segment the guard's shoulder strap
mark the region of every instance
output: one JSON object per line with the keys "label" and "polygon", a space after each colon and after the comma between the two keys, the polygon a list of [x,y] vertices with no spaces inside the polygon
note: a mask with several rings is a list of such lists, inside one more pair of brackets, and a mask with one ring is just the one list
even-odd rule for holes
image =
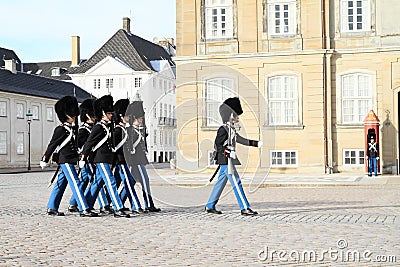
{"label": "guard's shoulder strap", "polygon": [[73,134],[72,128],[71,130],[68,126],[64,125],[63,126],[69,133],[69,134],[65,140],[64,138],[64,140],[56,149],[54,153],[58,153],[72,138]]}
{"label": "guard's shoulder strap", "polygon": [[108,128],[103,124],[99,122],[98,124],[100,124],[106,132],[106,134],[102,140],[100,140],[100,141],[92,150],[93,152],[97,150],[99,148],[106,142],[109,137],[110,132]]}
{"label": "guard's shoulder strap", "polygon": [[142,137],[142,136],[140,132],[140,131],[133,127],[133,129],[138,135],[138,137],[136,141],[135,142],[134,144],[133,142],[132,148],[135,149],[138,144],[139,144]]}
{"label": "guard's shoulder strap", "polygon": [[124,136],[122,140],[119,143],[114,149],[114,151],[116,151],[124,145],[127,140],[128,137],[127,130],[125,129],[126,128],[119,125],[115,126],[121,128],[122,131]]}

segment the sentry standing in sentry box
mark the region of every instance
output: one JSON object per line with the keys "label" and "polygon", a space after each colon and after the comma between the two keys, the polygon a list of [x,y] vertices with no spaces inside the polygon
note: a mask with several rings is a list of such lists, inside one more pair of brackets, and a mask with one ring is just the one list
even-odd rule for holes
{"label": "sentry standing in sentry box", "polygon": [[78,103],[76,98],[72,96],[65,96],[55,103],[55,110],[59,119],[62,124],[56,127],[50,142],[40,162],[40,166],[44,169],[48,164],[50,158],[53,154],[53,160],[59,164],[61,171],[55,184],[50,196],[47,207],[47,214],[55,216],[64,216],[64,213],[58,211],[61,200],[68,182],[71,188],[73,196],[77,201],[80,216],[87,217],[96,217],[97,213],[92,213],[81,189],[81,184],[82,182],[78,177],[75,167],[78,161],[78,154],[73,127],[73,124],[76,118],[79,114]]}
{"label": "sentry standing in sentry box", "polygon": [[238,172],[236,170],[235,165],[240,165],[240,161],[237,159],[235,150],[236,142],[247,146],[262,147],[262,141],[251,140],[244,138],[237,134],[233,124],[239,122],[239,117],[243,112],[239,98],[235,97],[225,100],[219,108],[220,115],[224,124],[218,129],[216,138],[215,139],[215,145],[217,153],[215,159],[219,165],[220,172],[216,183],[204,210],[208,213],[217,214],[221,214],[223,213],[215,208],[215,207],[227,182],[228,178],[232,186],[241,211],[241,214],[245,216],[258,214],[257,212],[252,210],[244,192]]}

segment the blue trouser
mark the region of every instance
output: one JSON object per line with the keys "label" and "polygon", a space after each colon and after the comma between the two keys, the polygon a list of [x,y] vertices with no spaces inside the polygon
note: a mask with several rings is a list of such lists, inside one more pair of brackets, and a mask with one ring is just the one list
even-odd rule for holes
{"label": "blue trouser", "polygon": [[87,202],[81,189],[82,185],[81,186],[82,181],[78,178],[77,173],[73,164],[67,163],[63,163],[65,164],[60,164],[61,170],[59,174],[50,196],[47,207],[53,210],[58,210],[61,202],[62,197],[65,191],[67,184],[69,184],[71,188],[72,192],[73,198],[78,200],[77,201],[79,211],[87,210],[89,207],[88,202]]}
{"label": "blue trouser", "polygon": [[152,207],[154,207],[154,203],[151,194],[150,189],[149,178],[147,172],[147,171],[144,165],[132,165],[131,168],[131,172],[136,182],[138,182],[142,185],[142,189],[144,201],[144,204],[145,208]]}
{"label": "blue trouser", "polygon": [[123,203],[125,202],[128,197],[131,204],[131,209],[134,210],[141,208],[141,205],[138,197],[135,190],[134,186],[136,183],[126,163],[123,164],[120,164],[116,165],[115,172],[115,177],[120,177],[120,181],[121,179],[124,183],[124,186],[120,193],[120,197]]}
{"label": "blue trouser", "polygon": [[111,171],[110,165],[107,163],[96,163],[96,175],[94,180],[89,189],[85,194],[88,203],[91,209],[93,209],[94,204],[99,193],[101,188],[105,185],[109,193],[115,210],[119,210],[123,208],[123,205],[117,191],[116,182],[114,177]]}
{"label": "blue trouser", "polygon": [[[93,167],[92,163],[86,163],[86,165],[81,170],[80,177],[79,177],[81,181],[80,185],[80,190],[84,193],[86,189],[93,174]],[[77,206],[77,202],[75,198],[72,195],[69,204],[72,206]]]}
{"label": "blue trouser", "polygon": [[[119,164],[115,166],[114,175],[116,181],[116,185],[118,189],[122,181],[124,185],[119,195],[123,205],[128,197],[131,204],[131,210],[136,210],[141,207],[138,197],[134,188],[135,182],[126,164]],[[103,187],[100,192],[98,199],[100,208],[102,208],[110,202],[110,196],[107,190]]]}
{"label": "blue trouser", "polygon": [[374,158],[369,157],[368,159],[369,169],[369,174],[372,175],[372,168],[373,166],[374,174],[377,175],[377,158],[373,157]]}
{"label": "blue trouser", "polygon": [[241,210],[246,209],[250,207],[250,205],[245,195],[239,175],[234,166],[233,165],[234,173],[235,178],[228,174],[228,170],[227,165],[220,165],[220,170],[219,174],[218,179],[214,187],[210,197],[206,205],[207,208],[211,209],[215,209],[215,205],[216,205],[228,180],[229,179],[234,191],[238,203]]}

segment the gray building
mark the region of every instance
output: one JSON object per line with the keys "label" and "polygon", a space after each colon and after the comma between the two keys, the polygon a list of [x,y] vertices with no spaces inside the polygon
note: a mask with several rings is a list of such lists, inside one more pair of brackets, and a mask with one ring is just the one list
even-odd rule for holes
{"label": "gray building", "polygon": [[54,109],[54,105],[58,99],[66,95],[75,95],[80,103],[91,95],[79,87],[71,83],[43,77],[17,71],[17,67],[16,60],[12,59],[10,60],[5,60],[4,67],[0,69],[0,168],[17,167],[27,167],[30,160],[31,166],[38,166],[41,157],[44,152],[51,137],[54,129],[59,123]]}

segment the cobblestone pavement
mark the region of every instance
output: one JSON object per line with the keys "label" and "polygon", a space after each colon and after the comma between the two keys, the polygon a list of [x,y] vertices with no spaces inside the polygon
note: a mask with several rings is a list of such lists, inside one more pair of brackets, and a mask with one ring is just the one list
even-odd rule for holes
{"label": "cobblestone pavement", "polygon": [[[280,266],[398,266],[400,262],[400,185],[395,185],[300,187],[269,187],[254,189],[246,187],[246,194],[253,206],[260,214],[254,217],[242,217],[229,183],[218,206],[224,213],[220,215],[204,214],[203,207],[213,186],[190,186],[164,185],[151,187],[157,203],[163,212],[140,215],[125,219],[103,216],[96,218],[81,218],[75,214],[67,213],[65,217],[53,217],[45,215],[45,207],[51,191],[46,186],[52,172],[41,173],[0,175],[0,266],[261,266],[265,265]],[[71,191],[67,189],[60,210],[66,211]]]}

